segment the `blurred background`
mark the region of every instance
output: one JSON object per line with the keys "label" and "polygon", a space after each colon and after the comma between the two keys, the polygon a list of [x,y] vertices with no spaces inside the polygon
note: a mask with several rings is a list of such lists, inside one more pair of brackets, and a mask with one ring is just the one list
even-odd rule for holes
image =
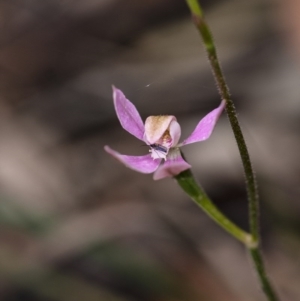
{"label": "blurred background", "polygon": [[[180,190],[172,179],[154,182],[151,175],[141,175],[124,167],[103,151],[103,146],[107,144],[124,154],[145,154],[149,150],[121,128],[113,109],[111,85],[120,88],[137,107],[143,119],[150,115],[168,114],[176,115],[182,127],[183,138],[189,134],[200,119],[218,105],[220,101],[200,39],[183,0],[9,0],[2,0],[0,7],[0,300],[69,301],[95,300],[122,301],[214,301],[265,300],[245,249],[215,224]],[[261,222],[264,252],[268,270],[283,301],[300,299],[300,221],[300,159],[299,123],[300,111],[300,2],[296,0],[204,0],[202,4],[214,35],[220,57],[248,144],[258,180],[262,203]],[[240,160],[227,117],[223,114],[211,138],[205,142],[188,146],[184,150],[197,178],[220,208],[244,229],[248,229],[246,197]]]}

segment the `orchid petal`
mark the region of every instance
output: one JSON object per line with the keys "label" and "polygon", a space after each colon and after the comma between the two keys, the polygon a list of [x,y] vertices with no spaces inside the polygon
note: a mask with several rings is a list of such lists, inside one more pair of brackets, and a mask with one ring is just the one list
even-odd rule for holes
{"label": "orchid petal", "polygon": [[135,106],[127,99],[126,98],[122,91],[118,89],[113,86],[113,97],[116,113],[123,128],[138,139],[143,140],[144,130],[144,125],[142,120]]}
{"label": "orchid petal", "polygon": [[174,116],[162,115],[158,116],[150,116],[146,119],[145,124],[145,142],[149,144],[152,144],[157,143],[168,129],[171,122],[176,119]]}
{"label": "orchid petal", "polygon": [[180,144],[184,145],[202,141],[208,139],[210,136],[214,128],[216,123],[222,112],[225,106],[225,101],[222,101],[219,107],[215,109],[205,116],[198,124],[195,129],[189,137]]}
{"label": "orchid petal", "polygon": [[178,144],[181,134],[181,128],[179,124],[176,120],[173,120],[170,124],[169,129],[170,135],[172,139],[172,145],[170,146],[176,146]]}
{"label": "orchid petal", "polygon": [[161,161],[162,160],[153,160],[153,159],[150,154],[143,156],[131,156],[123,155],[115,151],[108,146],[103,147],[107,153],[108,153],[121,162],[126,166],[129,168],[142,173],[151,173],[155,171],[158,167]]}
{"label": "orchid petal", "polygon": [[175,157],[177,158],[169,159],[163,163],[165,164],[160,165],[156,171],[155,172],[153,178],[155,180],[159,180],[164,178],[171,177],[175,176],[184,171],[191,168],[191,165],[186,162],[181,156],[179,151],[178,150],[178,155]]}

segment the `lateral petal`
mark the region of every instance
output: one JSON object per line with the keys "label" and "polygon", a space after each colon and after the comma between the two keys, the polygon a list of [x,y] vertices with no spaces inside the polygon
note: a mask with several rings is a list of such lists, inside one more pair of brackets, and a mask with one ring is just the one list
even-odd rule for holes
{"label": "lateral petal", "polygon": [[180,144],[180,145],[184,145],[193,143],[203,141],[209,138],[216,124],[216,123],[220,116],[225,106],[225,101],[222,101],[219,107],[215,109],[206,115],[198,124],[195,129],[189,137],[181,143]]}
{"label": "lateral petal", "polygon": [[146,173],[146,174],[154,172],[158,167],[161,161],[161,160],[158,159],[154,160],[151,156],[150,154],[143,156],[133,156],[123,155],[112,149],[108,146],[103,147],[107,153],[108,153],[118,160],[122,163],[129,168],[142,173]]}

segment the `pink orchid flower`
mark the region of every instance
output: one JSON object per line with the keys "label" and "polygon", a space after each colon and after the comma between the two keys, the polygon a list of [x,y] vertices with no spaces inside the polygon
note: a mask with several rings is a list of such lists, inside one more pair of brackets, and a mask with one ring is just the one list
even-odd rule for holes
{"label": "pink orchid flower", "polygon": [[107,152],[128,167],[134,170],[145,174],[154,172],[154,181],[168,177],[172,177],[192,167],[182,158],[179,147],[193,143],[203,141],[209,138],[221,113],[225,105],[224,101],[221,102],[220,106],[209,113],[200,121],[190,136],[182,142],[178,144],[181,134],[181,128],[175,117],[171,115],[150,116],[146,120],[144,124],[136,108],[125,96],[120,89],[113,87],[113,97],[116,113],[123,128],[138,139],[144,142],[150,147],[149,154],[142,156],[133,156],[123,155],[115,151],[108,146],[103,147]]}

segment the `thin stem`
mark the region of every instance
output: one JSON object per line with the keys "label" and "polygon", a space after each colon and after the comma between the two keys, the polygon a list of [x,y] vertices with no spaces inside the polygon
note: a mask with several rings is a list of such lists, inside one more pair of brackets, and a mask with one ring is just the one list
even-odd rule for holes
{"label": "thin stem", "polygon": [[192,170],[187,170],[174,177],[180,186],[203,211],[228,232],[233,236],[244,244],[249,248],[252,248],[256,246],[256,244],[250,234],[243,230],[226,217],[216,206],[209,198],[204,191],[196,182],[191,171]]}
{"label": "thin stem", "polygon": [[259,199],[256,181],[249,154],[246,144],[237,116],[235,107],[230,95],[217,55],[216,49],[211,32],[204,19],[203,11],[197,0],[186,0],[188,6],[192,14],[193,20],[200,34],[205,47],[215,80],[221,99],[226,101],[226,110],[239,150],[244,170],[246,183],[249,206],[249,218],[251,238],[251,244],[245,244],[248,248],[252,257],[262,287],[269,301],[275,301],[279,300],[271,284],[266,275],[264,264],[259,248],[260,239],[259,234]]}
{"label": "thin stem", "polygon": [[270,301],[277,301],[279,300],[268,278],[266,273],[262,256],[260,251],[259,248],[258,248],[249,249],[252,258],[261,283],[262,288],[266,295]]}
{"label": "thin stem", "polygon": [[266,273],[262,256],[258,246],[258,241],[254,240],[251,234],[243,230],[226,217],[216,206],[209,198],[201,187],[197,183],[190,169],[181,173],[174,177],[177,181],[179,185],[203,211],[230,234],[234,237],[240,241],[246,246],[249,251],[254,263],[262,288],[266,295],[269,301],[279,301],[273,288],[266,274]]}
{"label": "thin stem", "polygon": [[258,220],[259,214],[259,201],[256,182],[249,154],[241,128],[237,116],[235,107],[233,102],[231,99],[228,87],[225,80],[218,58],[213,38],[208,26],[205,21],[203,16],[203,12],[201,7],[197,0],[186,0],[192,14],[193,20],[202,38],[208,57],[219,93],[222,99],[226,101],[226,111],[235,137],[243,164],[246,182],[249,205],[249,213],[250,231],[254,240],[259,241],[259,224]]}

